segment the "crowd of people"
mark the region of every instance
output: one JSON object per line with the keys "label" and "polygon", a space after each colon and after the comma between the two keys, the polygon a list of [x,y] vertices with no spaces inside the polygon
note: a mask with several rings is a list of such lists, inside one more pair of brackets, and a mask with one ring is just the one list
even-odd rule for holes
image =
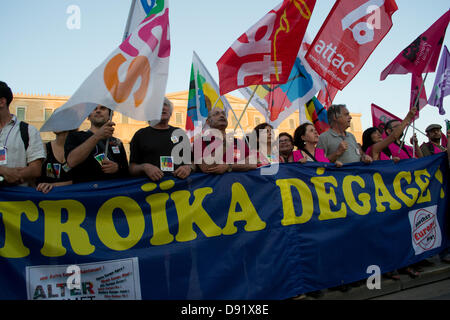
{"label": "crowd of people", "polygon": [[[417,158],[447,151],[450,164],[450,141],[446,146],[441,145],[441,125],[432,124],[426,128],[428,142],[419,147],[417,137],[413,136],[410,141],[415,147],[407,146],[402,140],[403,132],[413,119],[417,111],[413,107],[403,121],[392,120],[386,123],[384,131],[375,127],[364,130],[362,146],[358,143],[354,135],[348,131],[352,118],[346,105],[332,105],[327,110],[329,130],[319,135],[312,123],[304,123],[296,129],[293,137],[288,133],[284,132],[275,137],[273,127],[265,122],[254,129],[257,144],[249,144],[247,140],[234,138],[227,142],[226,130],[228,123],[225,111],[217,107],[210,110],[206,122],[207,126],[217,133],[211,138],[193,142],[201,147],[200,159],[194,154],[181,156],[185,160],[178,164],[173,155],[173,148],[182,142],[191,141],[183,131],[170,125],[169,121],[173,111],[173,103],[165,98],[160,122],[137,131],[131,140],[129,162],[122,142],[113,136],[115,124],[111,121],[113,111],[99,104],[88,117],[91,125],[88,131],[73,130],[55,133],[57,138],[44,146],[37,128],[18,120],[16,116],[10,113],[9,107],[13,99],[12,91],[5,82],[0,82],[0,179],[2,184],[9,185],[32,186],[44,193],[49,193],[55,187],[85,182],[139,176],[145,176],[154,181],[158,181],[168,174],[183,180],[196,171],[211,174],[221,174],[234,171],[248,171],[276,163],[297,162],[301,164],[311,161],[334,163],[338,168],[347,163],[359,162],[370,163],[377,160],[398,162],[402,159]],[[403,271],[417,277],[417,266],[411,266]],[[444,252],[441,257],[443,261],[450,263],[450,252]],[[395,280],[396,274],[386,274]],[[450,129],[446,137],[450,140]]]}

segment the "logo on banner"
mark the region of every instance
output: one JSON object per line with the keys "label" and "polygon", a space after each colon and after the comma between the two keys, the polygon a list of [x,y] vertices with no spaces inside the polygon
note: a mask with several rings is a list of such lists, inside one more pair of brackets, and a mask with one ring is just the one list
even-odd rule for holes
{"label": "logo on banner", "polygon": [[411,225],[412,237],[412,243],[416,256],[422,253],[436,248],[441,245],[442,239],[440,227],[438,222],[436,213],[437,209],[437,205],[425,208],[411,211],[409,213],[409,220]]}

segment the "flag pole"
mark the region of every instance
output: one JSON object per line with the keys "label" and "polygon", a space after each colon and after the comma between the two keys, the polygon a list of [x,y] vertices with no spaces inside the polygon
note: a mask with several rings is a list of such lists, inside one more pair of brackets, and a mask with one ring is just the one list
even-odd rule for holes
{"label": "flag pole", "polygon": [[[414,107],[418,108],[417,107],[419,100],[421,94],[424,87],[425,82],[427,78],[429,72],[427,72],[424,79],[423,80],[421,85],[417,96],[414,105]],[[410,126],[409,124],[401,142],[398,154],[400,154],[400,153],[405,141],[406,135]],[[415,133],[415,129],[416,131],[415,124],[415,119],[414,117],[413,124],[413,136]],[[413,142],[413,159],[415,156],[415,145]],[[422,132],[421,132],[422,134],[424,133]],[[427,66],[428,68],[428,63]]]}
{"label": "flag pole", "polygon": [[128,36],[129,31],[131,23],[133,13],[135,8],[136,2],[136,0],[132,0],[132,1],[128,17],[122,41],[124,41]]}
{"label": "flag pole", "polygon": [[[132,0],[132,1],[129,13],[127,20],[126,26],[124,32],[123,38],[122,39],[122,43],[128,36],[128,35],[131,23],[133,13],[135,8],[136,2],[136,0]],[[107,138],[105,146],[105,151],[104,153],[106,159],[108,155],[108,149],[110,138]],[[109,121],[112,121],[113,115],[113,110],[109,109],[111,110],[110,112]]]}
{"label": "flag pole", "polygon": [[256,86],[246,105],[243,110],[238,120],[238,124],[237,124],[234,129],[235,131],[240,124],[240,120],[241,121],[244,114],[250,103],[254,96],[256,92],[259,87],[259,85],[256,85]]}
{"label": "flag pole", "polygon": [[[249,147],[249,143],[246,136],[245,137],[245,132],[242,127],[231,105],[230,104],[230,108],[233,114],[234,118],[238,121],[238,125],[242,131],[244,139],[248,147]],[[215,108],[219,100],[221,100],[222,95],[221,97],[220,95],[212,107],[211,110]]]}

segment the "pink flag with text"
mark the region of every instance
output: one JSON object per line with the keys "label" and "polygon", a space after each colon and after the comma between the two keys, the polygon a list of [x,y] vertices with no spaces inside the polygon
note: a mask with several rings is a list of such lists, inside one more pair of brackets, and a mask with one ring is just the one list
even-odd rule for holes
{"label": "pink flag with text", "polygon": [[435,72],[440,52],[448,25],[450,20],[450,9],[445,14],[440,17],[430,28],[423,33],[397,56],[382,72],[380,78],[381,81],[386,79],[389,74],[408,74],[406,73],[420,74],[430,72]]}

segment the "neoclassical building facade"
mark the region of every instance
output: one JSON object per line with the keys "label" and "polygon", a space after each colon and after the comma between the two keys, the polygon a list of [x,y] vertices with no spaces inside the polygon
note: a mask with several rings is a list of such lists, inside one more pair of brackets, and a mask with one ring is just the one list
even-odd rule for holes
{"label": "neoclassical building facade", "polygon": [[[70,96],[34,95],[19,93],[15,93],[13,102],[10,107],[10,111],[20,119],[29,123],[40,129],[43,124],[57,108],[61,106],[69,100]],[[140,129],[147,126],[147,122],[134,120],[116,112],[114,115],[113,120],[116,124],[114,135],[122,140],[127,150],[130,142],[135,132]],[[174,103],[174,110],[171,118],[170,125],[181,128],[185,127],[188,96],[188,91],[183,91],[167,94],[167,97]],[[264,116],[252,106],[249,106],[242,117],[241,122],[241,126],[246,133],[251,132],[256,125],[265,121]],[[299,125],[299,113],[297,111],[284,120],[277,129],[278,133],[285,132],[292,134]],[[231,95],[226,95],[237,117],[240,117],[248,101]],[[361,114],[352,114],[352,122],[349,131],[353,133],[360,144],[362,137]],[[229,112],[228,119],[229,125],[227,131],[232,131],[237,122],[231,111]],[[42,132],[41,136],[44,141],[48,141],[53,140],[55,136],[52,132]],[[86,130],[89,126],[89,122],[85,120],[80,127],[80,130]],[[242,131],[238,128],[235,135],[242,136]]]}

